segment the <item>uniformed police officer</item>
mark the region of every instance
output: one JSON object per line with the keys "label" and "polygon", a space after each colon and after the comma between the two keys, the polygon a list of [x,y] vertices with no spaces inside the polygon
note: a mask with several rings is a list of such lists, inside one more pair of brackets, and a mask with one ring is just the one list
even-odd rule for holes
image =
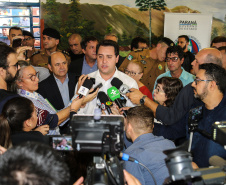
{"label": "uniformed police officer", "polygon": [[[47,28],[43,30],[43,43],[44,49],[41,50],[33,54],[31,58],[31,64],[34,66],[39,66],[48,68],[48,57],[53,53],[56,51],[60,51],[57,47],[60,41],[60,33],[56,30],[52,28]],[[70,58],[68,53],[64,52],[65,53],[68,55],[69,62],[70,62]]]}
{"label": "uniformed police officer", "polygon": [[158,43],[156,47],[157,48],[150,49],[152,50],[148,49],[135,50],[129,53],[129,54],[123,62],[120,67],[119,70],[124,72],[130,60],[135,59],[141,61],[144,66],[144,73],[142,78],[141,81],[144,85],[148,87],[148,88],[152,93],[152,91],[154,87],[154,83],[157,77],[161,74],[165,72],[165,63],[166,51],[169,46],[173,46],[175,44],[174,43],[171,39],[164,37]]}

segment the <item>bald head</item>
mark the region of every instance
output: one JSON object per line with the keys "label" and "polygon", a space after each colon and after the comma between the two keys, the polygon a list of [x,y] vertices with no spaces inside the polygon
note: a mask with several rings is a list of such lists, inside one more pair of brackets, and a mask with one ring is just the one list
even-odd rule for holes
{"label": "bald head", "polygon": [[68,38],[68,42],[71,50],[74,54],[82,54],[82,51],[81,44],[80,44],[82,40],[82,37],[78,34],[73,34]]}
{"label": "bald head", "polygon": [[220,51],[218,49],[214,48],[205,48],[201,50],[196,54],[195,59],[191,64],[195,74],[197,74],[199,69],[199,65],[206,63],[212,63],[216,64],[220,66],[222,66],[222,55]]}

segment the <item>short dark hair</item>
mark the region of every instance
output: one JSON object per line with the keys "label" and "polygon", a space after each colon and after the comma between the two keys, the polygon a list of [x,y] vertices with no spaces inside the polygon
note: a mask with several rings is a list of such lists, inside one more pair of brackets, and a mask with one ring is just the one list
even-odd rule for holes
{"label": "short dark hair", "polygon": [[133,48],[138,49],[138,43],[144,43],[148,45],[147,42],[147,40],[141,37],[134,37],[136,38],[132,39],[131,44],[131,51],[133,51]]}
{"label": "short dark hair", "polygon": [[216,82],[217,85],[219,90],[220,90],[220,92],[224,94],[226,87],[225,78],[226,80],[226,70],[220,66],[216,64],[210,63],[207,63],[199,65],[199,69],[201,69],[205,70],[205,75],[208,80],[212,80]]}
{"label": "short dark hair", "polygon": [[186,42],[189,42],[189,37],[186,35],[181,35],[177,38],[179,39],[180,38],[185,38]]}
{"label": "short dark hair", "polygon": [[167,56],[167,55],[172,53],[177,54],[180,60],[183,58],[184,58],[184,54],[183,49],[179,46],[177,45],[172,46],[168,47],[166,53],[166,58]]}
{"label": "short dark hair", "polygon": [[87,44],[91,41],[97,41],[98,43],[98,39],[96,37],[92,36],[88,36],[86,37],[82,40],[80,44],[81,44],[82,49],[86,50]]}
{"label": "short dark hair", "polygon": [[119,55],[119,46],[115,41],[109,40],[104,40],[102,41],[98,44],[96,49],[96,53],[98,53],[99,47],[102,46],[107,47],[105,46],[110,46],[114,47],[114,49],[116,57]]}
{"label": "short dark hair", "polygon": [[20,30],[23,35],[23,32],[21,28],[16,26],[12,27],[9,29],[9,36],[11,31],[12,30]]}
{"label": "short dark hair", "polygon": [[145,132],[146,130],[147,132],[145,133],[149,133],[152,132],[154,123],[154,116],[152,111],[146,107],[144,106],[135,106],[137,107],[130,108],[128,111],[127,116],[126,118],[129,123],[132,124],[133,128],[134,128],[139,132],[141,130]]}
{"label": "short dark hair", "polygon": [[226,46],[221,46],[223,47],[216,48],[220,51],[224,51],[225,55],[226,53]]}
{"label": "short dark hair", "polygon": [[167,100],[164,102],[167,107],[168,107],[173,104],[174,101],[177,95],[183,87],[183,85],[180,79],[172,77],[163,77],[157,80],[157,84],[161,84],[163,86],[163,90],[166,96]]}
{"label": "short dark hair", "polygon": [[18,185],[23,184],[46,185],[65,185],[69,183],[69,170],[66,164],[62,160],[56,152],[52,150],[49,146],[42,144],[34,142],[27,142],[23,144],[13,147],[0,156],[0,185]]}
{"label": "short dark hair", "polygon": [[16,97],[14,98],[13,98],[8,101],[7,101],[2,110],[2,115],[5,120],[7,120],[12,132],[12,133],[19,132],[23,131],[23,128],[24,122],[32,117],[32,114],[34,110],[34,105],[31,100],[28,99],[24,97]]}
{"label": "short dark hair", "polygon": [[174,46],[175,45],[173,41],[170,39],[166,37],[164,37],[158,41],[158,44],[163,44],[163,43],[167,45],[169,47],[170,46]]}
{"label": "short dark hair", "polygon": [[226,42],[226,37],[222,36],[218,36],[214,38],[211,43],[211,48],[214,42],[215,43]]}
{"label": "short dark hair", "polygon": [[16,54],[15,50],[11,47],[10,47],[5,44],[2,44],[1,42],[0,47],[0,67],[4,68],[5,70],[8,66],[8,62],[9,63],[7,60],[8,56],[12,53]]}

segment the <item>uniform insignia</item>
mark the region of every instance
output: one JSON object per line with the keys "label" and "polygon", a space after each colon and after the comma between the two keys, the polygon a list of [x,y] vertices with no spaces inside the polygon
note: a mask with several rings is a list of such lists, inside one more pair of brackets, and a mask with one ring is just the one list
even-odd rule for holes
{"label": "uniform insignia", "polygon": [[32,54],[32,56],[40,53],[40,50],[36,51]]}
{"label": "uniform insignia", "polygon": [[143,49],[134,49],[134,52],[138,52],[143,51]]}
{"label": "uniform insignia", "polygon": [[141,59],[145,59],[147,57],[145,56],[140,55]]}
{"label": "uniform insignia", "polygon": [[160,70],[164,69],[163,68],[163,67],[160,63],[158,66],[159,71]]}
{"label": "uniform insignia", "polygon": [[148,63],[144,60],[141,60],[141,63],[145,65],[146,64]]}
{"label": "uniform insignia", "polygon": [[133,58],[133,57],[134,56],[130,55],[126,58],[131,61]]}
{"label": "uniform insignia", "polygon": [[65,50],[63,50],[62,53],[67,55],[70,56],[70,54]]}

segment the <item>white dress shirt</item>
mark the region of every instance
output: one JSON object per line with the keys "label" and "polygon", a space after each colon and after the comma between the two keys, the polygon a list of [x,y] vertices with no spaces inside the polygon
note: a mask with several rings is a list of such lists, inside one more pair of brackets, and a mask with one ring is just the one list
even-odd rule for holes
{"label": "white dress shirt", "polygon": [[[88,74],[88,76],[96,79],[95,82],[96,83],[92,86],[94,87],[100,83],[104,84],[103,85],[99,90],[105,92],[107,95],[107,91],[111,86],[112,88],[111,82],[114,77],[116,77],[119,79],[130,88],[134,88],[138,89],[138,85],[134,79],[122,72],[117,70],[117,67],[113,77],[106,81],[101,77],[99,70],[96,71],[92,73]],[[94,114],[94,110],[97,106],[97,98],[94,98],[92,101],[88,102],[84,108],[80,108],[80,110],[76,113],[79,114]],[[126,101],[127,99],[126,106],[129,107],[133,107],[135,106],[125,95]],[[75,93],[77,90],[77,86],[76,84]],[[106,112],[105,110],[106,114],[109,114]]]}

